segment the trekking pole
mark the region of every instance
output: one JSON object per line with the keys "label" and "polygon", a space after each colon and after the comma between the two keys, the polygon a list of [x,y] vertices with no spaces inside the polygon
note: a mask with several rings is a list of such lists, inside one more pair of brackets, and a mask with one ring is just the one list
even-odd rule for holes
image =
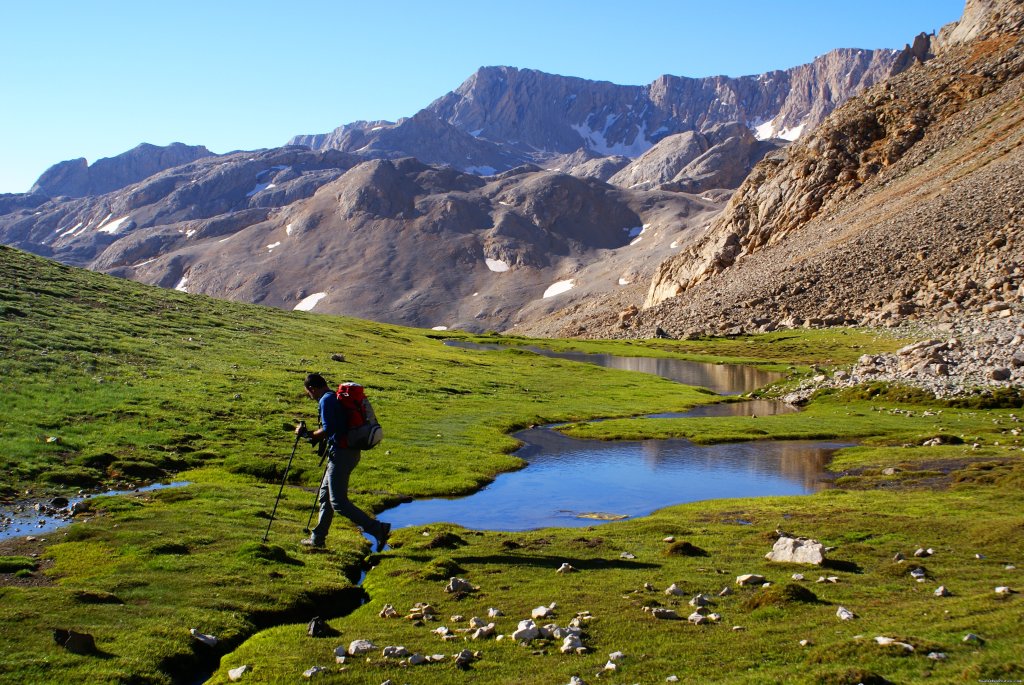
{"label": "trekking pole", "polygon": [[302,429],[296,433],[296,438],[291,452],[277,497],[272,512],[262,543],[266,543],[272,523],[276,514],[276,510],[283,491],[283,490],[298,443],[305,432],[305,426],[304,422],[300,422],[298,426]]}
{"label": "trekking pole", "polygon": [[[314,514],[317,510],[321,491],[322,491],[324,480],[326,477],[326,471],[327,467],[325,467],[319,486],[315,489],[313,505],[311,509],[307,525],[304,529],[305,533],[310,534],[311,532],[310,526]],[[323,456],[320,463],[323,464],[324,460]]]}

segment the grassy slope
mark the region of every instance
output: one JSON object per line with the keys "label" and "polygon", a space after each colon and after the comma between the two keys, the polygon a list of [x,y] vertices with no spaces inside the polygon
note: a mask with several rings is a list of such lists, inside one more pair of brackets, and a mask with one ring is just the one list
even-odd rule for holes
{"label": "grassy slope", "polygon": [[[957,446],[910,450],[890,447],[939,429],[919,408],[911,419],[879,404],[852,407],[830,398],[811,406],[813,414],[777,418],[704,420],[699,429],[719,439],[814,432],[873,437],[872,445],[840,456],[850,488],[807,497],[702,503],[667,509],[648,518],[593,528],[514,534],[458,532],[466,544],[448,550],[425,546],[443,526],[402,531],[365,584],[372,601],[347,618],[330,621],[342,636],[312,641],[303,623],[314,614],[337,616],[356,600],[351,581],[366,544],[349,526],[337,525],[327,553],[306,554],[296,544],[311,501],[310,490],[287,487],[268,547],[259,543],[292,440],[280,430],[281,421],[312,417],[313,407],[301,394],[301,374],[312,369],[365,382],[385,423],[388,451],[368,453],[353,479],[358,503],[379,510],[400,496],[465,492],[515,464],[506,430],[529,423],[682,409],[707,397],[657,379],[509,352],[482,354],[444,348],[425,331],[223,303],[104,278],[0,248],[1,466],[9,492],[31,483],[141,477],[184,470],[189,488],[96,503],[97,517],[39,545],[40,568],[29,580],[0,575],[0,682],[163,682],[226,653],[215,681],[226,681],[226,669],[246,662],[254,667],[249,682],[291,681],[312,664],[333,665],[332,648],[360,636],[429,653],[454,653],[462,643],[443,644],[424,626],[375,616],[385,601],[404,609],[418,601],[436,602],[441,614],[484,615],[490,605],[503,609],[498,631],[507,632],[536,605],[558,601],[560,623],[583,608],[595,613],[586,641],[595,653],[585,656],[540,655],[508,642],[472,643],[485,657],[466,673],[444,663],[411,670],[357,660],[327,682],[566,682],[573,673],[591,680],[609,652],[622,649],[628,656],[614,682],[662,682],[666,676],[739,682],[859,682],[864,668],[898,681],[958,682],[1013,673],[1021,649],[1019,596],[997,599],[991,588],[1016,582],[1004,565],[1019,555],[1021,466],[993,419],[1011,422],[1008,412],[958,412],[958,432],[986,443],[980,452]],[[715,592],[740,573],[760,572],[781,583],[796,569],[770,566],[763,558],[776,525],[838,546],[840,584],[810,586],[824,603],[745,606],[746,592],[719,601],[724,624],[705,628],[650,619],[640,605],[681,603],[662,594],[638,592],[647,581],[661,589],[674,581],[690,592]],[[892,347],[858,334],[789,334],[768,339],[653,344],[670,352],[802,364],[853,359],[867,346]],[[75,656],[52,645],[47,629],[56,626],[92,632],[107,658]],[[890,556],[922,545],[935,547],[926,585],[912,582]],[[856,634],[907,637],[920,649],[906,658],[854,638]],[[441,577],[457,570],[482,588],[459,602],[443,594]],[[709,553],[699,558],[663,556],[665,534],[688,539]],[[684,423],[610,422],[607,430],[685,432]],[[299,452],[296,485],[310,485],[319,476],[312,456]],[[213,651],[190,642],[188,627],[216,634],[225,641]],[[981,649],[958,642],[967,630],[989,640]],[[840,602],[862,616],[842,624],[834,614]],[[563,560],[583,569],[577,576],[553,574]],[[936,492],[919,488],[930,479],[956,481]],[[937,599],[930,592],[940,582],[952,588],[954,597]],[[877,476],[880,467],[899,463],[905,469],[895,476]],[[923,656],[934,646],[950,656],[936,664]],[[948,477],[935,470],[935,459],[958,468]],[[328,360],[334,351],[346,354],[345,364]],[[286,623],[246,639],[265,625]],[[618,559],[628,549],[637,560]]]}

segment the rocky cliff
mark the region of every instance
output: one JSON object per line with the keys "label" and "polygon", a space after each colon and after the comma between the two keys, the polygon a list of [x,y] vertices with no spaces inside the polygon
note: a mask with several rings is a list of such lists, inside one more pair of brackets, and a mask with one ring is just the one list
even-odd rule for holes
{"label": "rocky cliff", "polygon": [[[911,68],[844,104],[807,137],[759,162],[703,238],[660,266],[650,288],[645,311],[633,319],[636,333],[644,334],[659,325],[681,333],[757,330],[804,323],[892,323],[911,317],[952,319],[965,313],[1001,316],[1019,305],[1024,283],[1024,109],[1024,4],[1017,0],[971,0],[960,23],[944,29],[936,39],[935,58]],[[609,317],[605,331],[619,326]]]}
{"label": "rocky cliff", "polygon": [[44,171],[29,193],[52,196],[80,197],[104,194],[143,180],[157,173],[214,154],[202,146],[188,146],[181,143],[173,143],[164,147],[143,143],[131,150],[111,158],[103,158],[90,165],[82,158],[61,162]]}
{"label": "rocky cliff", "polygon": [[[562,156],[581,150],[600,157],[639,157],[665,138],[685,132],[709,132],[719,125],[736,122],[753,129],[758,139],[779,137],[792,140],[821,121],[832,109],[855,93],[888,76],[900,55],[899,51],[839,49],[796,68],[754,76],[691,78],[665,75],[647,86],[625,86],[508,67],[486,67],[477,71],[457,89],[435,101],[415,117],[394,124],[387,122],[359,122],[340,127],[330,134],[294,137],[291,142],[319,149],[338,149],[366,156],[393,158],[406,155],[476,173],[494,173],[526,162],[550,166]],[[745,157],[736,163],[743,167],[758,160]],[[452,144],[438,145],[438,137]]]}

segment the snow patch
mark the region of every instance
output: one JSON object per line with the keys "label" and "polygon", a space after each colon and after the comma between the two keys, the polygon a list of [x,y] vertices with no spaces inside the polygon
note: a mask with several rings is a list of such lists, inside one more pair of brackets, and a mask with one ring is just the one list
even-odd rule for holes
{"label": "snow patch", "polygon": [[222,239],[218,240],[218,243],[223,243],[231,239],[233,236],[229,236]]}
{"label": "snow patch", "polygon": [[677,241],[673,241],[670,245],[670,249],[675,249],[679,247],[679,242]]}
{"label": "snow patch", "polygon": [[281,242],[279,241],[274,243],[266,245],[267,248],[269,252],[272,252],[274,248],[280,246]]}
{"label": "snow patch", "polygon": [[106,233],[112,235],[118,232],[123,223],[127,221],[130,217],[126,216],[120,218],[113,221],[109,221],[110,217],[107,218],[96,230],[99,232]]}
{"label": "snow patch", "polygon": [[197,231],[197,229],[190,229],[185,232],[185,237],[188,238],[192,237]]}
{"label": "snow patch", "polygon": [[188,275],[183,275],[176,286],[175,285],[174,290],[181,292],[188,293],[187,287],[188,279]]}
{"label": "snow patch", "polygon": [[573,279],[570,279],[557,282],[548,287],[545,291],[542,297],[547,298],[555,296],[566,292],[572,289],[575,284]]}
{"label": "snow patch", "polygon": [[644,230],[644,226],[638,226],[631,228],[625,228],[622,230],[627,232],[629,238],[634,238],[640,235]]}
{"label": "snow patch", "polygon": [[489,270],[493,272],[505,272],[509,270],[509,265],[502,260],[487,258],[485,258],[485,262]]}
{"label": "snow patch", "polygon": [[775,128],[774,125],[774,120],[769,120],[754,127],[755,137],[758,140],[770,140],[774,135]]}
{"label": "snow patch", "polygon": [[623,286],[629,285],[632,282],[628,280],[620,277],[618,280],[618,285]]}
{"label": "snow patch", "polygon": [[605,156],[618,155],[630,157],[637,157],[641,155],[654,145],[646,138],[646,124],[642,124],[630,144],[623,143],[609,144],[605,135],[609,126],[613,123],[616,117],[609,117],[610,121],[602,131],[596,131],[586,124],[576,125],[571,126],[581,137],[589,149]]}
{"label": "snow patch", "polygon": [[58,236],[59,238],[63,238],[74,234],[80,229],[84,227],[84,222],[78,222],[74,226]]}
{"label": "snow patch", "polygon": [[307,296],[293,307],[293,311],[311,311],[327,294],[325,291]]}
{"label": "snow patch", "polygon": [[794,128],[787,128],[778,133],[778,137],[792,142],[798,139],[801,135],[805,127],[806,123],[802,123]]}
{"label": "snow patch", "polygon": [[470,131],[469,134],[470,135],[474,137],[479,137],[483,130],[483,128],[478,129],[473,131]]}
{"label": "snow patch", "polygon": [[246,197],[252,197],[262,191],[274,188],[277,186],[273,183],[269,182],[267,183],[262,183],[258,184],[250,191],[246,195]]}
{"label": "snow patch", "polygon": [[154,258],[133,265],[133,268],[139,268],[143,266],[147,265],[157,260]]}
{"label": "snow patch", "polygon": [[430,330],[437,331],[447,331],[449,327],[441,325],[443,326],[435,326]]}
{"label": "snow patch", "polygon": [[293,225],[294,224],[290,223],[286,225],[286,235],[291,236],[292,236],[293,232]]}

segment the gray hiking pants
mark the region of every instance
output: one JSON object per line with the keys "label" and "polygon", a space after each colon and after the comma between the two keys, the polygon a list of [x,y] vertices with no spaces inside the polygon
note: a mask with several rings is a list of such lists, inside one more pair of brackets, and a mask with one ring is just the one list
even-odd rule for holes
{"label": "gray hiking pants", "polygon": [[311,532],[311,538],[316,545],[324,543],[330,528],[335,511],[344,516],[361,528],[365,532],[376,537],[381,532],[382,524],[365,513],[348,499],[348,491],[350,475],[358,463],[361,455],[359,450],[339,449],[329,456],[328,465],[320,488],[319,501],[320,505],[318,522]]}

